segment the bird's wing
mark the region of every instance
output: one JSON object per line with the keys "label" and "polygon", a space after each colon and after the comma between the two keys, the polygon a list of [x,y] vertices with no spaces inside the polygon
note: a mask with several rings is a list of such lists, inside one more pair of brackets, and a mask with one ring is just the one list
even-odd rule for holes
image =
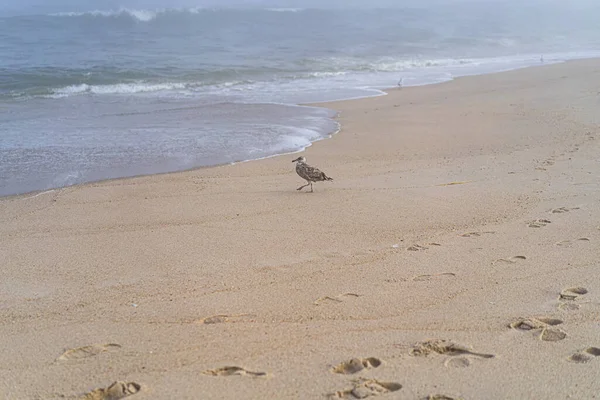
{"label": "bird's wing", "polygon": [[314,181],[319,180],[327,180],[327,176],[321,171],[318,168],[307,165],[305,165],[304,168],[304,172],[309,179]]}

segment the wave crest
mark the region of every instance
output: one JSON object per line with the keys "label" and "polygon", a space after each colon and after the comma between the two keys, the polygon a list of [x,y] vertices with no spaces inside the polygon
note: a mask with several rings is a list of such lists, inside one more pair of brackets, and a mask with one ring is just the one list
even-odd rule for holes
{"label": "wave crest", "polygon": [[302,8],[267,8],[266,11],[277,12],[291,12],[295,13],[300,12],[306,10]]}
{"label": "wave crest", "polygon": [[153,10],[143,9],[138,9],[120,8],[116,10],[97,10],[81,12],[63,12],[51,14],[49,16],[58,17],[91,17],[120,18],[127,17],[142,22],[148,22],[153,20],[162,15],[169,14],[179,14],[183,13],[196,14],[206,10],[211,10],[198,7],[182,9],[157,9]]}
{"label": "wave crest", "polygon": [[354,72],[398,72],[415,69],[439,67],[452,67],[477,64],[478,61],[473,59],[454,59],[450,58],[442,59],[396,59],[391,57],[387,57],[371,60],[364,60],[356,58],[342,57],[330,57],[326,58],[314,58],[304,59],[299,63],[301,67],[319,71],[310,73],[310,77],[327,77],[343,75]]}
{"label": "wave crest", "polygon": [[186,88],[186,84],[182,83],[149,83],[139,82],[137,83],[124,83],[104,85],[91,85],[85,84],[73,85],[53,90],[51,97],[65,97],[80,94],[131,94],[149,92],[184,89]]}
{"label": "wave crest", "polygon": [[117,10],[109,10],[105,11],[101,10],[88,11],[84,12],[64,12],[51,14],[51,16],[60,17],[130,17],[139,21],[146,22],[150,21],[156,18],[157,14],[162,11],[144,10],[139,10],[122,8]]}
{"label": "wave crest", "polygon": [[[188,14],[196,15],[202,12],[221,11],[228,11],[229,9],[199,7],[183,8],[170,8],[148,9],[134,9],[121,7],[120,9],[84,11],[62,12],[50,14],[53,17],[91,17],[96,18],[100,17],[111,18],[130,18],[142,22],[148,22],[165,15]],[[303,8],[266,8],[261,11],[271,12],[288,13],[298,13],[306,10]]]}

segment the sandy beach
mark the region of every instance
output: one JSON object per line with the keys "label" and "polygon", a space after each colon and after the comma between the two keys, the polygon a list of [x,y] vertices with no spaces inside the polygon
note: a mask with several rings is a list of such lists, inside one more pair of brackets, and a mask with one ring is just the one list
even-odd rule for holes
{"label": "sandy beach", "polygon": [[178,173],[101,182],[0,199],[0,360],[0,399],[76,399],[109,399],[131,395],[130,399],[302,399],[339,398],[424,399],[438,394],[440,399],[591,399],[600,397],[600,178],[600,60],[583,60],[482,76],[467,77],[443,84],[391,90],[386,96],[324,104],[339,112],[340,133],[314,144],[301,154],[335,181],[315,184],[315,193],[295,191],[304,182],[294,173],[293,155]]}

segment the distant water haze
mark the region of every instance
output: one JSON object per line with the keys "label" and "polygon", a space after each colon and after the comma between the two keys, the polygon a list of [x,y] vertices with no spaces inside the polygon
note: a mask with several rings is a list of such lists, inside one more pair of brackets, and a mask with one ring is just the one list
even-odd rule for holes
{"label": "distant water haze", "polygon": [[0,5],[0,196],[108,178],[172,171],[259,158],[299,150],[337,130],[332,111],[297,104],[379,95],[382,89],[396,86],[401,78],[405,87],[446,81],[458,76],[492,72],[540,64],[595,56],[600,53],[600,4],[581,0],[577,2],[535,1],[531,2],[442,0],[397,2],[365,1],[178,1],[7,1]]}

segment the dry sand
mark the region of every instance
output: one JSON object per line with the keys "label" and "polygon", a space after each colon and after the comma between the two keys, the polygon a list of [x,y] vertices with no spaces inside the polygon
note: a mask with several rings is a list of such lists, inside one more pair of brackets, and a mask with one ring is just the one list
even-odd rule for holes
{"label": "dry sand", "polygon": [[588,399],[600,397],[600,95],[600,61],[589,60],[461,79],[439,85],[390,91],[388,96],[326,104],[339,112],[342,132],[309,148],[304,155],[336,181],[315,185],[315,193],[296,192],[303,181],[294,173],[291,154],[260,161],[173,174],[109,181],[0,200],[0,399],[75,399],[100,387],[87,398],[176,399],[320,399],[329,394],[343,398],[422,399],[435,394],[467,399]]}

